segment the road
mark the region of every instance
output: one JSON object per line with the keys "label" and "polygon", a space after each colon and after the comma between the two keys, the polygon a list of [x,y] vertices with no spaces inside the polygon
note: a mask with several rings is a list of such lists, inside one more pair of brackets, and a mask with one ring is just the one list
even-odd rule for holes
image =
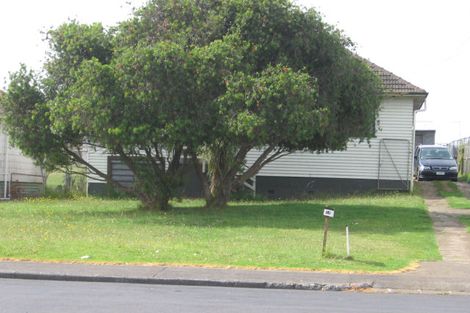
{"label": "road", "polygon": [[0,279],[0,312],[10,313],[101,312],[110,312],[114,313],[125,312],[157,312],[161,313],[194,312],[208,313],[215,312],[294,312],[299,313],[310,312],[379,312],[438,313],[470,312],[470,296],[436,295],[373,294],[369,293],[335,292],[259,289],[149,285],[109,283],[99,283]]}

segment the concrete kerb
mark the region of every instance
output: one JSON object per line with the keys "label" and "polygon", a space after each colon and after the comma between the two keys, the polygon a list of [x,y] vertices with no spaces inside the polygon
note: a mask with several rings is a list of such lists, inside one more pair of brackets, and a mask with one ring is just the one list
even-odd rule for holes
{"label": "concrete kerb", "polygon": [[11,279],[45,280],[60,281],[87,282],[120,283],[146,284],[169,285],[199,286],[214,287],[250,288],[281,289],[309,290],[320,291],[336,291],[363,290],[373,288],[373,282],[342,284],[308,283],[290,283],[268,282],[239,281],[184,279],[141,278],[125,277],[101,276],[87,276],[34,273],[6,272],[0,272],[0,278]]}

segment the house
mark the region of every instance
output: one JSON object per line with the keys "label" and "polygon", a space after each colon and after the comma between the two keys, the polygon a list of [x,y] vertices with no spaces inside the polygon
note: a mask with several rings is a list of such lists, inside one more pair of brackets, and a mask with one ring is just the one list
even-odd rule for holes
{"label": "house", "polygon": [[26,197],[33,197],[42,196],[44,193],[44,177],[41,168],[35,165],[33,160],[23,155],[21,151],[17,148],[10,146],[8,136],[1,129],[0,134],[0,199],[16,199]]}
{"label": "house", "polygon": [[[316,193],[349,193],[382,190],[410,190],[412,186],[415,114],[422,106],[428,94],[425,90],[415,86],[394,74],[372,63],[368,62],[373,71],[382,79],[385,90],[385,95],[381,105],[377,121],[378,129],[375,137],[368,142],[360,142],[354,139],[349,142],[345,151],[337,151],[329,153],[320,153],[296,152],[267,165],[259,172],[255,179],[256,193],[275,198],[281,198]],[[254,160],[259,152],[251,151],[247,162]]]}
{"label": "house", "polygon": [[[412,176],[415,124],[415,114],[422,106],[427,96],[427,92],[390,72],[374,64],[367,61],[372,69],[376,72],[383,82],[385,90],[385,96],[381,106],[377,121],[378,129],[376,136],[368,141],[351,140],[348,144],[346,150],[327,153],[296,152],[268,164],[253,178],[249,186],[255,193],[275,198],[295,197],[315,193],[323,193],[336,192],[347,193],[381,190],[410,190],[412,186]],[[88,160],[92,165],[105,172],[114,166],[113,159],[103,150],[90,150],[88,154]],[[105,190],[105,184],[96,180],[88,179],[88,189],[90,194],[100,193]],[[261,152],[257,150],[251,150],[247,157],[247,163],[253,162]],[[126,172],[124,168],[118,170]],[[197,186],[190,189],[197,190]]]}
{"label": "house", "polygon": [[[2,125],[0,123],[0,200],[13,199],[25,197],[32,197],[42,195],[44,194],[43,173],[41,168],[35,165],[33,160],[23,155],[19,149],[11,146],[8,136],[4,130]],[[0,90],[0,97],[2,92]]]}
{"label": "house", "polygon": [[420,145],[434,145],[435,143],[435,137],[436,131],[434,130],[415,130],[415,147],[416,147]]}

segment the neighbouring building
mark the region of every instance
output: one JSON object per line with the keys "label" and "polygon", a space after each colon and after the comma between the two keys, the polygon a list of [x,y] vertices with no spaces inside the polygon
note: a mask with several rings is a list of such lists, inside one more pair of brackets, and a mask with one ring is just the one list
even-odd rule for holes
{"label": "neighbouring building", "polygon": [[434,145],[435,143],[435,137],[436,131],[434,130],[416,130],[415,133],[415,147],[419,146],[420,145]]}
{"label": "neighbouring building", "polygon": [[[43,195],[44,191],[43,174],[41,168],[35,165],[33,160],[23,155],[20,150],[10,145],[8,136],[4,130],[3,125],[0,124],[0,199],[5,200],[26,197],[33,197]],[[0,97],[3,93],[0,89]]]}
{"label": "neighbouring building", "polygon": [[19,149],[11,146],[9,143],[9,139],[0,126],[0,198],[4,200],[11,199],[16,199],[26,197],[36,197],[44,194],[43,173],[40,168],[34,164],[33,160],[23,155]]}

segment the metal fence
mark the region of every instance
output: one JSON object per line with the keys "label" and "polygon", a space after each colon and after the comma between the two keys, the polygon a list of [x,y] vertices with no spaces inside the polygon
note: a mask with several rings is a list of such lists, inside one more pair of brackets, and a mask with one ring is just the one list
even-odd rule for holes
{"label": "metal fence", "polygon": [[462,174],[466,174],[470,173],[470,137],[469,137],[457,140],[450,143],[449,146],[454,156],[456,156],[458,162],[459,168],[459,173]]}
{"label": "metal fence", "polygon": [[45,186],[43,182],[43,177],[40,175],[36,175],[20,173],[8,173],[7,175],[3,174],[0,176],[7,179],[2,179],[0,182],[0,188],[2,196],[1,199],[19,199],[27,197],[39,197],[44,195],[45,191]]}

